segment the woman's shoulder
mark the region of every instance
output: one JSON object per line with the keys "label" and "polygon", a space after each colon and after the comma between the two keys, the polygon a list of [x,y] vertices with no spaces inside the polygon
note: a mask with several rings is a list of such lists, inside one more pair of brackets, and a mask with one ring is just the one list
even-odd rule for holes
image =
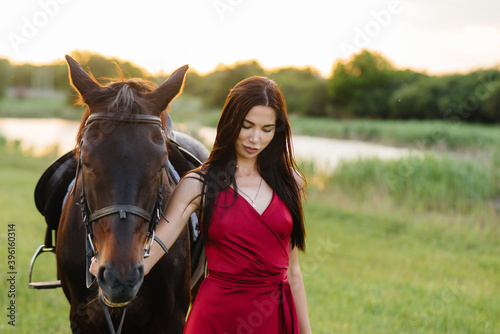
{"label": "woman's shoulder", "polygon": [[195,188],[201,187],[203,183],[203,175],[198,171],[192,171],[187,174],[182,178],[180,183],[179,184],[179,185],[183,184],[184,187],[188,187]]}
{"label": "woman's shoulder", "polygon": [[199,205],[200,196],[202,189],[203,184],[201,176],[196,172],[191,172],[186,174],[175,187],[172,195],[171,201],[177,201]]}

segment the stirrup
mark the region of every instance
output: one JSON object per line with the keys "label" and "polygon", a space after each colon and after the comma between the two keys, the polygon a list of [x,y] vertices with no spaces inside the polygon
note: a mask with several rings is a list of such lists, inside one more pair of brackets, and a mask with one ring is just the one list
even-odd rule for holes
{"label": "stirrup", "polygon": [[61,281],[59,280],[54,281],[38,282],[32,282],[32,274],[35,261],[37,257],[43,253],[47,253],[48,252],[56,254],[55,253],[55,247],[46,247],[45,245],[41,245],[36,251],[33,256],[31,260],[29,274],[29,288],[34,289],[51,289],[61,287]]}

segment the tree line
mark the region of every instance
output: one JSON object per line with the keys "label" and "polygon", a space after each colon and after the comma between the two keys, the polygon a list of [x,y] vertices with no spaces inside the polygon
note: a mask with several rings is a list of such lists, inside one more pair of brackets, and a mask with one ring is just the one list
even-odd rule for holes
{"label": "tree line", "polygon": [[[333,66],[331,76],[325,79],[312,67],[300,68],[290,67],[271,70],[265,69],[256,61],[238,62],[231,65],[220,65],[212,72],[202,75],[193,70],[188,72],[184,89],[184,94],[196,96],[202,100],[204,106],[211,108],[221,108],[231,87],[244,78],[255,75],[264,75],[276,81],[285,95],[290,113],[305,116],[345,119],[441,119],[445,120],[490,123],[500,123],[500,72],[498,68],[482,69],[463,74],[431,75],[407,69],[396,68],[389,60],[379,53],[367,50],[363,50],[346,60],[338,60]],[[68,83],[67,65],[63,61],[49,65],[37,66],[30,64],[14,65],[5,59],[0,59],[0,98],[4,96],[8,87],[27,87],[48,88],[62,91],[73,92]],[[119,72],[124,77],[134,77],[145,78],[156,83],[160,83],[169,75],[164,73],[152,74],[130,62],[117,59],[107,58],[101,55],[85,51],[75,51],[71,54],[97,78],[114,78]],[[101,79],[104,84],[107,79]],[[115,63],[116,67],[109,64]]]}

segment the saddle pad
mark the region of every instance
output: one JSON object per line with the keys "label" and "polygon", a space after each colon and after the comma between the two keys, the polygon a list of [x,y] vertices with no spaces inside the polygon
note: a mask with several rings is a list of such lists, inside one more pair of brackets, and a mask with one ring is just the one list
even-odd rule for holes
{"label": "saddle pad", "polygon": [[47,223],[52,230],[57,230],[62,208],[61,204],[68,190],[68,186],[74,178],[76,173],[77,163],[74,152],[70,151],[56,160],[49,168],[47,168],[40,178],[35,188],[34,197],[36,206],[39,212],[44,216]]}

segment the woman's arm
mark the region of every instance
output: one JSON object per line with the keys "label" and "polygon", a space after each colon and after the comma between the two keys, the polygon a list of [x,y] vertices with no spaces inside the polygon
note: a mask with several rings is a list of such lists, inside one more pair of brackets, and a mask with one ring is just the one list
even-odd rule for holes
{"label": "woman's arm", "polygon": [[[290,245],[290,254],[288,270],[288,279],[290,283],[292,293],[295,304],[299,325],[300,334],[308,334],[312,333],[308,315],[308,311],[305,288],[299,264],[297,248]],[[305,183],[304,179],[296,169],[292,169],[294,178],[298,185],[300,190],[303,194]]]}
{"label": "woman's arm", "polygon": [[288,272],[288,280],[289,280],[297,314],[300,332],[302,334],[308,334],[312,333],[308,315],[307,303],[305,289],[299,264],[298,257],[298,252],[296,247],[290,249],[290,254]]}
{"label": "woman's arm", "polygon": [[[190,173],[183,178],[175,188],[165,210],[164,215],[168,222],[163,219],[158,224],[155,234],[165,245],[169,249],[173,245],[184,228],[191,214],[199,208],[202,183],[199,175],[194,173]],[[147,274],[156,263],[163,256],[165,252],[157,242],[153,242],[151,249],[151,255],[143,260],[145,274]]]}

